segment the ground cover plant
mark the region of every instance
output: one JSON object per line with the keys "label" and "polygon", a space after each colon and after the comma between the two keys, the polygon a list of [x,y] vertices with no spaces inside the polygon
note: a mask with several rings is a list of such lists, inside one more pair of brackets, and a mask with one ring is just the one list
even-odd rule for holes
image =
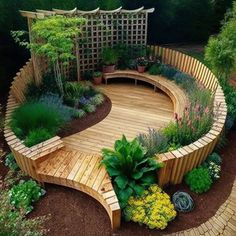
{"label": "ground cover plant", "polygon": [[190,187],[191,191],[195,192],[201,194],[199,193],[207,192],[210,188],[212,184],[220,178],[221,165],[222,161],[221,157],[216,153],[212,153],[199,167],[194,169],[186,174],[185,179],[186,184]]}
{"label": "ground cover plant", "polygon": [[131,195],[140,196],[142,195],[145,189],[155,182],[156,177],[155,174],[157,169],[162,166],[155,160],[154,160],[152,156],[148,156],[146,151],[138,141],[139,140],[135,139],[129,142],[124,135],[121,140],[117,140],[114,145],[114,150],[107,149],[103,149],[102,152],[103,158],[101,164],[105,165],[106,169],[111,177],[112,177],[115,191],[118,197],[121,208],[125,207]]}
{"label": "ground cover plant", "polygon": [[32,205],[32,201],[37,201],[43,190],[37,185],[35,181],[31,180],[26,181],[22,182],[22,179],[27,179],[24,173],[18,168],[13,168],[9,170],[1,183],[0,190],[0,235],[3,236],[7,235],[18,236],[28,235],[31,236],[41,236],[46,234],[47,232],[43,225],[49,218],[48,216],[41,216],[32,218],[28,218],[26,215],[28,211],[32,210],[31,203]]}
{"label": "ground cover plant", "polygon": [[15,185],[11,188],[9,193],[10,197],[10,201],[12,205],[13,205],[18,209],[23,210],[26,214],[32,211],[33,208],[32,203],[33,203],[37,201],[45,194],[45,190],[41,189],[41,188],[36,182],[32,180],[24,181],[23,180],[18,183],[20,184]]}
{"label": "ground cover plant", "polygon": [[131,196],[125,209],[124,210],[124,216],[127,221],[131,221],[139,223],[140,225],[145,224],[151,229],[160,229],[162,230],[166,228],[169,222],[173,220],[176,216],[176,212],[173,205],[170,200],[170,197],[160,188],[156,185],[151,185],[148,189],[144,191],[143,195],[140,197],[135,197]]}
{"label": "ground cover plant", "polygon": [[0,235],[4,236],[5,235],[19,236],[18,235],[40,236],[44,235],[47,231],[43,228],[43,224],[47,218],[45,217],[39,217],[31,219],[26,218],[24,213],[21,211],[15,210],[14,206],[10,203],[9,196],[9,194],[7,190],[0,190],[1,191],[0,198],[0,206],[1,204],[0,213],[0,228],[1,230]]}
{"label": "ground cover plant", "polygon": [[6,155],[5,162],[5,166],[7,166],[10,170],[14,171],[19,170],[19,167],[16,162],[13,154],[12,153],[8,153],[10,154]]}

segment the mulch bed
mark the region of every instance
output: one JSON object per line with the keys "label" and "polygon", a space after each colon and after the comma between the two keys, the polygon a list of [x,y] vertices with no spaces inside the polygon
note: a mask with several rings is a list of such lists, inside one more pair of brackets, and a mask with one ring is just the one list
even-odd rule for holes
{"label": "mulch bed", "polygon": [[109,113],[111,109],[112,105],[111,101],[107,96],[103,94],[105,99],[103,103],[100,105],[96,107],[96,111],[95,112],[86,114],[86,116],[80,119],[75,119],[70,122],[65,128],[58,133],[58,134],[61,138],[69,136],[82,131],[98,123],[104,119]]}

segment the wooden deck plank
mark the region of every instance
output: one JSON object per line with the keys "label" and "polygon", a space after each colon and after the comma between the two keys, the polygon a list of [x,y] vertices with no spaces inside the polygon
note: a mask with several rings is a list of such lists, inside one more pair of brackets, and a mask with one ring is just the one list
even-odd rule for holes
{"label": "wooden deck plank", "polygon": [[[70,148],[81,152],[95,154],[101,154],[101,149],[105,147],[108,148],[112,148],[114,144],[115,140],[119,139],[124,133],[128,139],[133,139],[140,133],[146,133],[149,127],[159,129],[165,126],[169,121],[173,119],[174,107],[170,98],[162,92],[155,92],[150,87],[142,85],[135,86],[132,84],[110,84],[100,86],[101,91],[107,95],[112,101],[112,108],[110,113],[103,121],[79,133],[70,136],[63,139],[66,146]],[[175,86],[171,82],[170,86]],[[122,94],[119,92],[122,91]]]}

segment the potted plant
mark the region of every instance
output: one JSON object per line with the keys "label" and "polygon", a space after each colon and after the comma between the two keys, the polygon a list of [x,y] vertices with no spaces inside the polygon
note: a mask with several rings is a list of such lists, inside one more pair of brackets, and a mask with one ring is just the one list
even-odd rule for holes
{"label": "potted plant", "polygon": [[139,73],[144,73],[147,65],[148,65],[148,60],[143,57],[138,58],[136,59],[137,69]]}
{"label": "potted plant", "polygon": [[93,83],[96,85],[98,85],[102,83],[102,73],[99,71],[95,71],[93,74]]}
{"label": "potted plant", "polygon": [[103,69],[103,73],[111,73],[115,71],[115,66],[118,60],[118,55],[116,51],[112,48],[104,48],[102,52],[102,59]]}

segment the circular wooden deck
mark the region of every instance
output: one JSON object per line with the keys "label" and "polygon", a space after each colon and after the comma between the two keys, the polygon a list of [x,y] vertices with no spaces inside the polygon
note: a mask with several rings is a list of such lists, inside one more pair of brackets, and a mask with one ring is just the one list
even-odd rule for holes
{"label": "circular wooden deck", "polygon": [[127,138],[132,139],[136,137],[141,132],[147,132],[148,127],[158,129],[166,125],[173,117],[174,108],[171,100],[167,95],[160,91],[154,92],[153,88],[148,86],[137,84],[139,85],[129,84],[114,83],[107,85],[102,85],[99,87],[102,91],[105,94],[112,100],[112,108],[110,113],[103,121],[79,133],[70,136],[63,139],[65,146],[85,153],[93,153],[97,154],[101,152],[101,149],[105,147],[110,148],[114,145],[115,140],[121,138],[122,134],[125,134]]}

